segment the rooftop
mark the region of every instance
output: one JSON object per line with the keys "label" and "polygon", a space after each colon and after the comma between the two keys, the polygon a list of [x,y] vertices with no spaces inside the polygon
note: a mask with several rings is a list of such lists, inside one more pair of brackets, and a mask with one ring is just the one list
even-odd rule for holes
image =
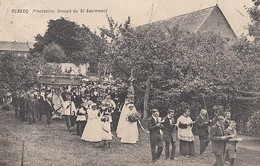
{"label": "rooftop", "polygon": [[9,51],[18,51],[27,52],[31,49],[29,48],[32,48],[32,44],[27,42],[23,42],[9,41],[0,41],[0,50]]}
{"label": "rooftop", "polygon": [[[163,29],[167,28],[166,27],[170,29],[178,25],[184,30],[195,33],[202,25],[205,21],[211,14],[213,11],[214,10],[219,10],[222,14],[225,19],[226,19],[223,13],[217,4],[214,6],[210,7],[200,10],[189,13],[184,14],[177,16],[164,20],[153,22],[149,24],[142,25],[136,28],[144,28],[150,26],[148,25],[152,25],[157,28]],[[228,25],[229,24],[228,22],[227,20]],[[230,27],[232,29],[230,25],[229,25]]]}

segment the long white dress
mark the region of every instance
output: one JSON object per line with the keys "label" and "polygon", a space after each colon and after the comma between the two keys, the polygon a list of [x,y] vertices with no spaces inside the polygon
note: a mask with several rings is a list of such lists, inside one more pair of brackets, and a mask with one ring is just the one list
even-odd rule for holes
{"label": "long white dress", "polygon": [[108,121],[104,122],[101,122],[101,126],[103,131],[102,134],[102,140],[112,140],[112,135],[110,126],[110,122]]}
{"label": "long white dress", "polygon": [[88,121],[84,129],[81,139],[86,141],[93,142],[100,142],[102,140],[102,136],[103,132],[101,126],[101,119],[102,118],[98,117],[99,110],[88,109],[87,111],[88,117]]}
{"label": "long white dress", "polygon": [[133,114],[133,113],[137,112],[135,107],[131,110],[130,111],[129,106],[133,104],[130,104],[125,103],[122,109],[122,111],[119,120],[117,131],[117,136],[121,138],[121,141],[119,142],[126,143],[131,143],[133,144],[137,142],[138,140],[138,131],[137,122],[129,122],[127,118],[129,114]]}
{"label": "long white dress", "polygon": [[122,133],[124,130],[123,122],[124,120],[123,119],[127,118],[127,115],[126,110],[127,112],[126,108],[127,106],[125,105],[129,104],[127,102],[125,103],[124,104],[121,109],[121,113],[119,119],[117,128],[116,133],[117,133],[117,137],[121,138]]}

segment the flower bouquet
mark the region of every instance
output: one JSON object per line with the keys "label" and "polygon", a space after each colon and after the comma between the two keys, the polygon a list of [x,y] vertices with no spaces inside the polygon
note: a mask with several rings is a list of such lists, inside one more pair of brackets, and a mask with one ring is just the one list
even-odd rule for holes
{"label": "flower bouquet", "polygon": [[127,120],[130,122],[137,122],[139,118],[140,120],[141,116],[139,112],[134,112],[136,113],[132,113],[127,116]]}
{"label": "flower bouquet", "polygon": [[108,115],[104,115],[103,117],[102,115],[101,121],[104,122],[108,122],[109,120],[109,116]]}

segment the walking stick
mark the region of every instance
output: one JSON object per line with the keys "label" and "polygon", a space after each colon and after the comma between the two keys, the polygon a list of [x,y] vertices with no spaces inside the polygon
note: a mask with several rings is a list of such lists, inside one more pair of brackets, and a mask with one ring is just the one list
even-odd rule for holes
{"label": "walking stick", "polygon": [[21,166],[25,165],[23,164],[24,156],[24,145],[25,141],[23,141],[22,150],[21,162]]}

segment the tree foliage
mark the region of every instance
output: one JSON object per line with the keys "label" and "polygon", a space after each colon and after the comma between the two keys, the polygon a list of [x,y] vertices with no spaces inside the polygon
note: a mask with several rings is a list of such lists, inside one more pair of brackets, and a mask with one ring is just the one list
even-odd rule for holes
{"label": "tree foliage", "polygon": [[6,53],[1,55],[0,58],[0,97],[2,97],[8,88],[13,93],[17,91],[18,90],[27,90],[32,87],[37,83],[37,75],[38,71],[42,71],[43,74],[49,74],[53,72],[59,73],[62,70],[49,66],[47,63],[43,58],[35,58],[29,57],[27,58],[23,57],[19,57],[16,55],[10,52],[11,53]]}
{"label": "tree foliage", "polygon": [[217,104],[224,104],[225,109],[230,109],[230,104],[236,95],[236,90],[244,88],[243,80],[241,80],[241,75],[245,75],[248,70],[248,66],[244,66],[243,62],[230,47],[228,41],[214,34],[194,34],[180,30],[178,26],[167,30],[166,32],[156,28],[151,25],[140,27],[133,29],[130,24],[130,18],[123,24],[116,23],[112,18],[108,18],[109,25],[109,29],[101,29],[101,33],[107,41],[107,47],[104,59],[110,59],[109,63],[113,74],[127,80],[130,75],[130,69],[134,69],[135,82],[137,94],[137,102],[139,105],[139,109],[142,109],[142,105],[147,79],[151,80],[152,87],[150,92],[149,105],[150,108],[159,108],[163,114],[170,108],[175,108],[179,114],[184,107],[190,107],[193,111],[193,115],[197,114],[198,110],[206,107],[210,108]]}
{"label": "tree foliage", "polygon": [[[63,57],[62,62],[69,62],[79,64],[85,63],[91,60],[97,58],[101,54],[103,50],[104,44],[103,40],[94,33],[90,31],[90,29],[84,25],[80,26],[74,22],[67,20],[61,17],[60,19],[54,20],[50,20],[48,23],[48,28],[43,36],[39,35],[39,34],[35,37],[36,41],[34,48],[31,52],[33,53],[37,52],[38,53],[44,53],[44,49],[52,43],[57,44],[64,52],[66,56],[64,59],[63,56],[58,56],[59,58],[54,54],[54,56],[52,59],[49,55],[47,60],[55,60],[55,62],[60,62],[60,58]],[[59,54],[61,55],[61,51],[58,49]]]}
{"label": "tree foliage", "polygon": [[255,41],[260,42],[260,7],[259,9],[260,5],[260,1],[258,0],[252,0],[252,1],[254,4],[254,6],[248,9],[248,12],[250,16],[251,20],[251,22],[248,27],[250,37],[251,36],[253,36]]}
{"label": "tree foliage", "polygon": [[233,45],[233,49],[237,54],[237,55],[248,69],[246,74],[242,75],[241,80],[244,80],[244,86],[246,91],[241,93],[247,97],[236,103],[238,110],[242,110],[240,116],[237,116],[237,118],[241,119],[241,116],[244,124],[248,120],[249,120],[246,126],[248,128],[244,129],[249,132],[247,133],[251,134],[259,135],[259,123],[255,122],[259,119],[259,113],[260,101],[259,97],[260,79],[260,34],[260,0],[251,0],[254,4],[252,7],[248,8],[248,12],[251,19],[251,21],[248,26],[249,35],[253,38],[253,41],[247,39],[247,35],[242,37]]}
{"label": "tree foliage", "polygon": [[251,115],[247,124],[247,132],[251,135],[256,136],[260,136],[260,129],[259,131],[260,125],[260,110],[256,111]]}
{"label": "tree foliage", "polygon": [[53,43],[51,43],[46,46],[44,46],[44,48],[41,54],[42,54],[42,55],[46,61],[51,62],[58,62],[56,63],[66,62],[67,57],[66,56],[64,52],[59,45],[56,44],[52,42]]}

